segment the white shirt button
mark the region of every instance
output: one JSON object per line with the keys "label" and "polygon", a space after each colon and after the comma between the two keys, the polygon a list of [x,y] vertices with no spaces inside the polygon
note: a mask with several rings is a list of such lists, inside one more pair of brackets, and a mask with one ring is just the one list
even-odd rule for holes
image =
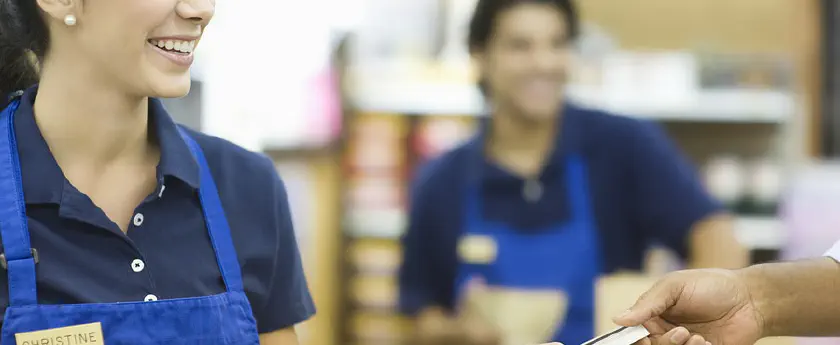
{"label": "white shirt button", "polygon": [[136,213],[133,219],[133,224],[136,226],[141,226],[144,220],[144,215],[141,213]]}
{"label": "white shirt button", "polygon": [[132,270],[137,273],[142,272],[145,267],[145,262],[139,259],[136,259],[132,261],[131,266]]}
{"label": "white shirt button", "polygon": [[165,185],[161,185],[161,188],[158,195],[158,198],[162,198],[164,192],[166,187]]}
{"label": "white shirt button", "polygon": [[152,294],[148,294],[144,299],[145,302],[151,302],[156,301],[158,300],[157,296],[156,296]]}

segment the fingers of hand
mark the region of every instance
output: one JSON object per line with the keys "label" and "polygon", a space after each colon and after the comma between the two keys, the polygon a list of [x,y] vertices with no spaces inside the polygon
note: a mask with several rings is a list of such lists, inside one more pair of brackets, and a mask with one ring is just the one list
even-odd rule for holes
{"label": "fingers of hand", "polygon": [[685,283],[677,277],[673,276],[669,276],[659,281],[649,290],[641,296],[631,308],[613,319],[614,322],[622,326],[634,326],[639,325],[661,314],[674,305],[679,296],[679,287]]}
{"label": "fingers of hand", "polygon": [[698,335],[694,334],[696,335],[691,336],[686,345],[705,345],[708,343],[702,336]]}
{"label": "fingers of hand", "polygon": [[640,325],[653,318],[660,315],[670,308],[674,306],[679,298],[680,293],[686,282],[684,276],[677,275],[672,273],[664,278],[660,279],[657,283],[640,297],[632,307],[612,320],[622,326],[635,326]]}
{"label": "fingers of hand", "polygon": [[[691,336],[690,332],[684,327],[677,327],[664,334],[663,338],[668,344],[673,345],[689,345],[686,343],[690,340]],[[693,345],[698,345],[696,344],[690,344]],[[704,345],[703,343],[699,345]]]}
{"label": "fingers of hand", "polygon": [[676,326],[659,317],[655,317],[650,320],[642,324],[652,335],[661,335],[676,327]]}

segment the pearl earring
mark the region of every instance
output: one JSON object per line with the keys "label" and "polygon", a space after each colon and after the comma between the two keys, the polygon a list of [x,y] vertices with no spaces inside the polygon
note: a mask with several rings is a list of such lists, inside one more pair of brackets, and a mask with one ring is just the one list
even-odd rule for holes
{"label": "pearl earring", "polygon": [[77,17],[72,14],[67,14],[64,19],[64,23],[68,26],[75,26],[77,22]]}

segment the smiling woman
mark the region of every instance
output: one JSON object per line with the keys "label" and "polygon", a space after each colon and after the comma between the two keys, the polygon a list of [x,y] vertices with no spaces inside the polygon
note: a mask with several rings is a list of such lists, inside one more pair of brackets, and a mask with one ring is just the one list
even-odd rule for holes
{"label": "smiling woman", "polygon": [[189,70],[202,34],[214,14],[215,0],[0,0],[0,137],[0,237],[2,244],[0,286],[9,293],[0,295],[0,313],[5,309],[0,344],[84,337],[91,343],[124,344],[297,345],[293,326],[311,317],[314,312],[292,226],[285,187],[268,158],[221,140],[177,126],[155,97],[181,97],[189,92],[191,81]]}

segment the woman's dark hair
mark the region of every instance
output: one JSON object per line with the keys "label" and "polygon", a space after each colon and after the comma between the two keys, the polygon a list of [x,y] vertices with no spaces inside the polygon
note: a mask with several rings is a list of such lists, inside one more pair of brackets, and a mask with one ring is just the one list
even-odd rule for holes
{"label": "woman's dark hair", "polygon": [[46,53],[49,38],[46,24],[42,18],[36,0],[0,0],[0,105],[5,106],[7,96],[15,91],[25,89],[37,83],[38,77],[37,61],[43,58]]}
{"label": "woman's dark hair", "polygon": [[[564,16],[568,29],[568,38],[571,42],[576,39],[579,33],[579,21],[576,8],[572,0],[478,0],[473,15],[469,24],[468,42],[467,43],[470,51],[483,50],[492,36],[495,25],[498,18],[503,12],[517,5],[529,3],[553,5]],[[488,91],[486,83],[483,79],[479,81],[478,85],[482,92],[486,95]]]}

